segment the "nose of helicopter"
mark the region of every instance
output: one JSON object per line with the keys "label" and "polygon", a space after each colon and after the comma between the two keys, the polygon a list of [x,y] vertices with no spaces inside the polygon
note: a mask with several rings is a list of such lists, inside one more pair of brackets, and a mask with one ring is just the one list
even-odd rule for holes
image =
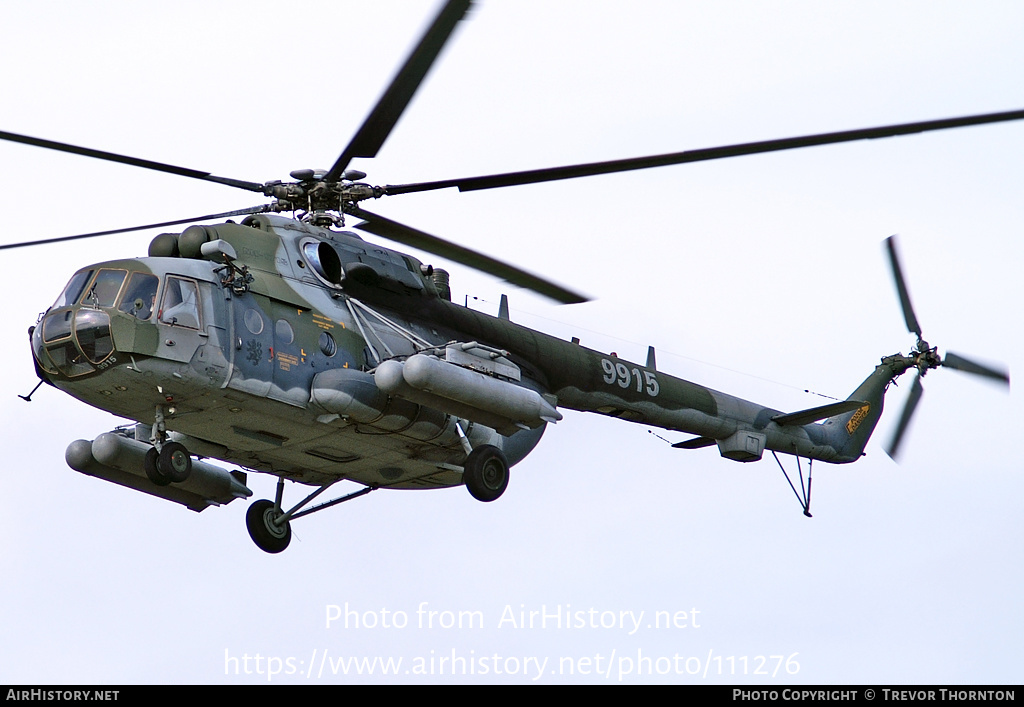
{"label": "nose of helicopter", "polygon": [[[56,301],[31,331],[31,348],[41,376],[72,379],[109,368],[116,362],[117,322],[112,323],[112,316],[135,323],[151,320],[159,278],[150,272],[141,271],[129,262],[115,262],[84,268],[75,274]],[[128,326],[128,334],[121,337],[121,347],[133,340],[133,328]]]}
{"label": "nose of helicopter", "polygon": [[114,348],[109,316],[105,311],[84,307],[66,307],[49,311],[32,331],[31,343],[34,359],[42,371],[54,375],[59,373],[69,378],[77,377],[97,370],[113,356]]}

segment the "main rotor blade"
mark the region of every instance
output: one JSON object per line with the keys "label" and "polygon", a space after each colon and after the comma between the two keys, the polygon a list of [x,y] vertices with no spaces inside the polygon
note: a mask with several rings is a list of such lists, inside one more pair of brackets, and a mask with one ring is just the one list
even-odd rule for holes
{"label": "main rotor blade", "polygon": [[994,379],[1009,385],[1010,380],[1008,371],[995,369],[982,365],[951,352],[947,352],[942,361],[942,366]]}
{"label": "main rotor blade", "polygon": [[457,187],[462,191],[468,191],[527,184],[605,174],[762,153],[781,151],[813,146],[903,135],[975,125],[1024,119],[1024,110],[1012,111],[868,128],[710,148],[652,156],[540,169],[484,176],[399,185],[388,185],[385,189],[388,194],[399,194]]}
{"label": "main rotor blade", "polygon": [[469,9],[472,0],[448,0],[364,122],[325,177],[325,181],[338,181],[353,157],[374,157],[396,124],[458,23]]}
{"label": "main rotor blade", "polygon": [[157,228],[182,224],[265,212],[272,208],[265,205],[232,211],[194,217],[139,226],[48,239],[0,245],[0,250],[10,249],[69,241]]}
{"label": "main rotor blade", "polygon": [[0,140],[25,144],[129,165],[143,168],[222,184],[251,191],[263,193],[264,188],[263,184],[215,176],[210,173],[124,155],[38,138],[8,132],[0,131]]}
{"label": "main rotor blade", "polygon": [[518,286],[534,291],[565,304],[583,303],[589,299],[561,286],[486,255],[355,207],[350,213],[365,220],[354,227],[403,244],[422,250],[498,277]]}
{"label": "main rotor blade", "polygon": [[886,452],[893,460],[896,460],[902,439],[917,406],[923,394],[923,388],[919,374],[915,378],[909,394],[902,411],[900,419]]}
{"label": "main rotor blade", "polygon": [[921,329],[913,309],[895,247],[895,236],[890,236],[885,242],[889,255],[895,281],[903,310],[906,323],[908,330],[917,335],[919,341],[922,337]]}

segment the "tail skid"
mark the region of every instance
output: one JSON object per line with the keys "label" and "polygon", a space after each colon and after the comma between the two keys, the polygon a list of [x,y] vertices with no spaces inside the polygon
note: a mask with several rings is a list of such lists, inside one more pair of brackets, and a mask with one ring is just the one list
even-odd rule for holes
{"label": "tail skid", "polygon": [[[853,392],[847,400],[795,413],[775,416],[771,419],[781,425],[803,425],[825,419],[822,426],[827,429],[831,445],[839,454],[838,462],[852,462],[860,458],[881,416],[883,408],[884,395],[890,383],[914,364],[914,359],[897,354],[883,359],[872,374]],[[807,456],[807,476],[805,481],[800,455],[795,453],[797,471],[800,486],[798,490],[775,450],[772,454],[799,502],[806,517],[812,517],[810,512],[813,466],[814,457]]]}

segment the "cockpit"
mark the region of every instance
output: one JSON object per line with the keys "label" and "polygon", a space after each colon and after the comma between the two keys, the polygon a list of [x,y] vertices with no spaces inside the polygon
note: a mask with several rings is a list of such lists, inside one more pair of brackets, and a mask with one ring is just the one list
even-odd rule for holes
{"label": "cockpit", "polygon": [[187,278],[168,275],[164,277],[162,300],[158,302],[161,278],[154,274],[115,267],[94,267],[81,270],[74,275],[32,334],[32,345],[35,358],[41,368],[52,374],[60,373],[68,377],[77,377],[101,368],[115,352],[110,317],[132,318],[138,323],[158,321],[168,325],[200,329],[201,319],[197,282]]}

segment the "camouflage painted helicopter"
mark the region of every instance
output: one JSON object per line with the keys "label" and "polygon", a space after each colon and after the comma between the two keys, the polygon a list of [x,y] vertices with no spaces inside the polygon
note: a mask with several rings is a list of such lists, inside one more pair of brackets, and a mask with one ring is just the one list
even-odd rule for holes
{"label": "camouflage painted helicopter", "polygon": [[[464,485],[478,501],[495,501],[508,485],[509,469],[536,447],[547,424],[562,419],[558,408],[589,411],[695,436],[674,446],[689,449],[717,446],[723,457],[740,462],[760,460],[765,451],[842,464],[858,460],[879,419],[887,386],[911,368],[918,372],[888,451],[894,456],[922,393],[920,378],[939,365],[1009,382],[1008,374],[947,352],[944,357],[923,340],[891,238],[888,250],[908,329],[918,337],[911,353],[887,356],[847,400],[796,412],[781,412],[659,372],[652,348],[644,366],[512,323],[505,298],[496,318],[452,302],[447,273],[343,229],[346,216],[360,219],[355,228],[483,271],[565,303],[583,302],[583,296],[525,271],[367,211],[360,204],[368,199],[453,187],[465,191],[533,183],[1024,118],[1020,111],[872,128],[630,159],[414,184],[371,186],[348,163],[377,154],[471,1],[448,0],[351,142],[328,171],[296,170],[289,182],[258,183],[11,133],[0,133],[0,138],[240,188],[274,198],[271,204],[158,224],[3,246],[14,247],[236,217],[243,219],[160,234],[150,244],[149,256],[94,264],[77,271],[56,301],[29,331],[38,378],[89,404],[138,423],[68,446],[66,460],[76,470],[199,510],[251,496],[244,472],[228,472],[204,460],[214,459],[279,477],[276,499],[253,502],[247,513],[248,530],[258,547],[278,553],[290,544],[290,521],[382,488],[425,489]],[[363,489],[308,508],[309,503],[342,479],[357,482]],[[315,488],[290,510],[282,503],[286,478]],[[810,515],[810,475],[805,488],[801,469],[801,506]]]}

